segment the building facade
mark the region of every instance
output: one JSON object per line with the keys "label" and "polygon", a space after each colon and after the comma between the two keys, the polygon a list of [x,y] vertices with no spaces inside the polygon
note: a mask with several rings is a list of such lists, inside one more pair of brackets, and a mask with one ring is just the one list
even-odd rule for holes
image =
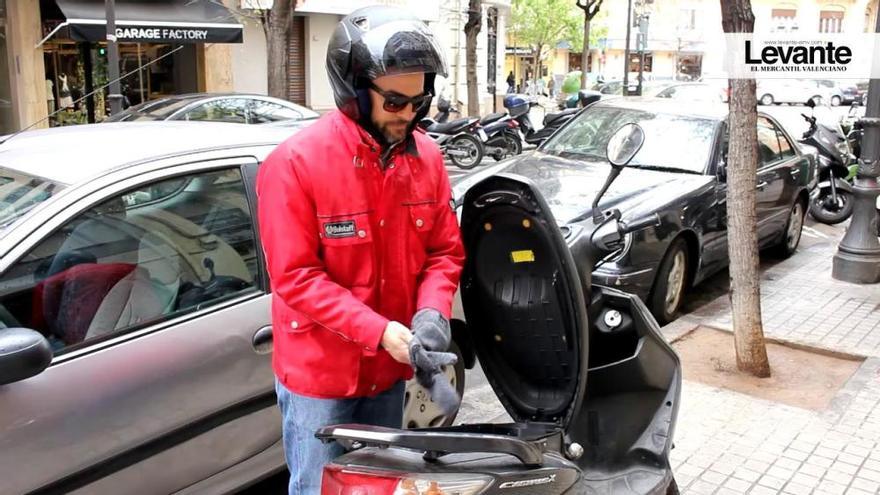
{"label": "building facade", "polygon": [[[103,2],[39,0],[0,0],[0,101],[0,133],[6,134],[26,128],[102,121],[105,114],[105,92],[100,88],[107,83],[106,25]],[[129,103],[134,104],[166,95],[202,91],[216,92],[234,90],[231,45],[243,42],[243,28],[232,11],[217,2],[206,0],[168,0],[152,2],[146,9],[144,3],[116,0],[117,36],[119,49],[122,92]]]}
{"label": "building facade", "polygon": [[[460,102],[462,108],[467,108],[466,53],[464,26],[467,20],[468,0],[299,0],[294,15],[291,38],[288,47],[289,82],[287,99],[323,112],[336,107],[326,70],[326,56],[328,43],[339,20],[354,10],[370,5],[390,5],[410,10],[433,29],[444,48],[450,77],[437,79],[437,90],[451,100]],[[502,74],[504,46],[504,32],[510,8],[510,0],[483,0],[482,5],[482,24],[477,43],[477,69],[480,104],[483,111],[493,108],[493,91],[503,95],[506,74]],[[249,47],[246,39],[244,49],[250,55],[240,58],[250,60],[265,60],[265,56],[259,57],[254,54],[265,53],[265,39],[261,47]],[[244,61],[236,66],[236,90],[245,88],[237,82],[239,73],[257,73],[256,69]],[[271,8],[271,0],[244,0],[242,8]],[[256,79],[248,84],[259,90]]]}
{"label": "building facade", "polygon": [[[648,79],[696,79],[723,75],[725,47],[722,33],[720,2],[708,0],[655,0],[644,8],[649,16],[645,54],[645,71]],[[854,33],[872,31],[877,11],[877,1],[871,0],[752,0],[752,9],[755,16],[755,32]],[[624,53],[626,34],[627,0],[606,0],[602,8],[607,10],[608,39],[600,54],[599,71],[608,79],[622,79],[624,72]],[[629,64],[630,78],[638,71],[639,58],[636,49],[637,26],[631,30],[631,55]]]}

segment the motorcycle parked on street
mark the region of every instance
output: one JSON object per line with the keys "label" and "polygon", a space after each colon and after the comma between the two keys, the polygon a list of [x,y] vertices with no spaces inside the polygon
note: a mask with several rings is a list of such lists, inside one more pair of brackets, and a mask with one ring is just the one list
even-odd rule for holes
{"label": "motorcycle parked on street", "polygon": [[480,120],[480,125],[486,137],[482,142],[484,150],[484,155],[492,156],[497,162],[507,157],[518,155],[522,152],[522,144],[518,131],[519,123],[505,112],[488,114]]}
{"label": "motorcycle parked on street", "polygon": [[[815,220],[829,225],[843,222],[851,216],[853,208],[853,193],[852,184],[846,180],[850,173],[848,166],[853,160],[846,137],[839,126],[832,127],[823,123],[818,123],[814,115],[800,114],[810,125],[800,142],[816,148],[818,152],[818,175],[819,183],[810,195],[810,214]],[[815,103],[810,99],[807,104],[811,109],[815,107]]]}
{"label": "motorcycle parked on street", "polygon": [[483,147],[480,138],[476,137],[481,131],[478,118],[463,118],[443,123],[439,123],[429,118],[425,118],[417,124],[439,145],[442,153],[460,169],[469,170],[479,165],[483,157]]}
{"label": "motorcycle parked on street", "polygon": [[625,224],[619,210],[600,211],[599,199],[645,142],[641,127],[626,123],[610,140],[606,153],[613,168],[594,203],[595,215],[561,228],[557,226],[549,207],[534,184],[518,175],[504,174],[487,178],[470,188],[463,198],[462,233],[468,256],[461,278],[461,298],[471,342],[489,383],[514,422],[505,424],[467,424],[443,428],[397,429],[352,424],[324,426],[315,435],[324,442],[340,442],[348,451],[324,467],[322,495],[339,495],[347,493],[435,495],[634,493],[646,494],[679,493],[668,461],[680,403],[681,361],[661,334],[656,320],[637,296],[606,287],[590,285],[593,268],[623,250],[627,234],[657,224],[659,216]]}
{"label": "motorcycle parked on street", "polygon": [[582,109],[601,98],[601,94],[594,91],[582,90],[577,94],[581,108],[568,108],[559,112],[545,114],[543,122],[543,127],[537,131],[532,123],[529,115],[531,108],[539,104],[535,101],[531,101],[519,95],[509,95],[505,97],[503,103],[510,113],[511,117],[517,121],[524,141],[529,144],[537,146],[541,144],[555,132],[578,114]]}

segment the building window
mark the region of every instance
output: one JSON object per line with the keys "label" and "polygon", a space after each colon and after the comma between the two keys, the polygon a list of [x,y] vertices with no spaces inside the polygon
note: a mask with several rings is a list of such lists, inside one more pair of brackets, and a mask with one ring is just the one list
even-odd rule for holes
{"label": "building window", "polygon": [[[630,61],[628,69],[630,73],[639,73],[639,62],[640,64],[639,55],[637,52],[631,52],[630,57]],[[644,61],[643,72],[647,73],[652,72],[653,60],[653,54],[646,52],[644,54]]]}
{"label": "building window", "polygon": [[819,31],[822,33],[842,33],[842,25],[844,14],[844,12],[824,10],[820,12],[820,18]]}
{"label": "building window", "polygon": [[771,15],[771,32],[787,32],[796,31],[798,28],[796,21],[797,10],[788,8],[773,8]]}
{"label": "building window", "polygon": [[680,9],[679,22],[679,31],[692,31],[696,29],[696,9]]}

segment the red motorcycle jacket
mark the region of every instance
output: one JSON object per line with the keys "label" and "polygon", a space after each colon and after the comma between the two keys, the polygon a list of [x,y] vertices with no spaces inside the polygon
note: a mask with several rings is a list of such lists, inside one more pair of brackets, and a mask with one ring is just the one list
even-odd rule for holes
{"label": "red motorcycle jacket", "polygon": [[379,344],[390,319],[409,326],[416,310],[431,307],[449,318],[464,259],[459,227],[451,202],[451,188],[438,145],[419,132],[389,155],[382,170],[379,145],[365,130],[336,109],[279,145],[261,165],[257,178],[258,222],[272,289],[273,368],[280,381],[293,392],[312,397],[331,398],[373,396],[390,388],[398,380],[412,378],[412,367],[396,362]]}

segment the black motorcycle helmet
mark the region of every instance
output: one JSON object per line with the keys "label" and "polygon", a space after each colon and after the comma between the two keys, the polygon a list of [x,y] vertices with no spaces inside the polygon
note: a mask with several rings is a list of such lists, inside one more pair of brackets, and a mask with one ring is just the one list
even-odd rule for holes
{"label": "black motorcycle helmet", "polygon": [[[447,68],[443,52],[433,34],[425,23],[405,10],[386,6],[371,6],[356,10],[339,22],[329,43],[327,57],[327,69],[337,107],[376,137],[377,133],[370,120],[371,106],[368,90],[370,81],[382,76],[418,72],[425,73],[425,92],[434,94],[434,82],[436,75],[447,76]],[[427,108],[415,115],[414,123],[420,121],[428,112]]]}

